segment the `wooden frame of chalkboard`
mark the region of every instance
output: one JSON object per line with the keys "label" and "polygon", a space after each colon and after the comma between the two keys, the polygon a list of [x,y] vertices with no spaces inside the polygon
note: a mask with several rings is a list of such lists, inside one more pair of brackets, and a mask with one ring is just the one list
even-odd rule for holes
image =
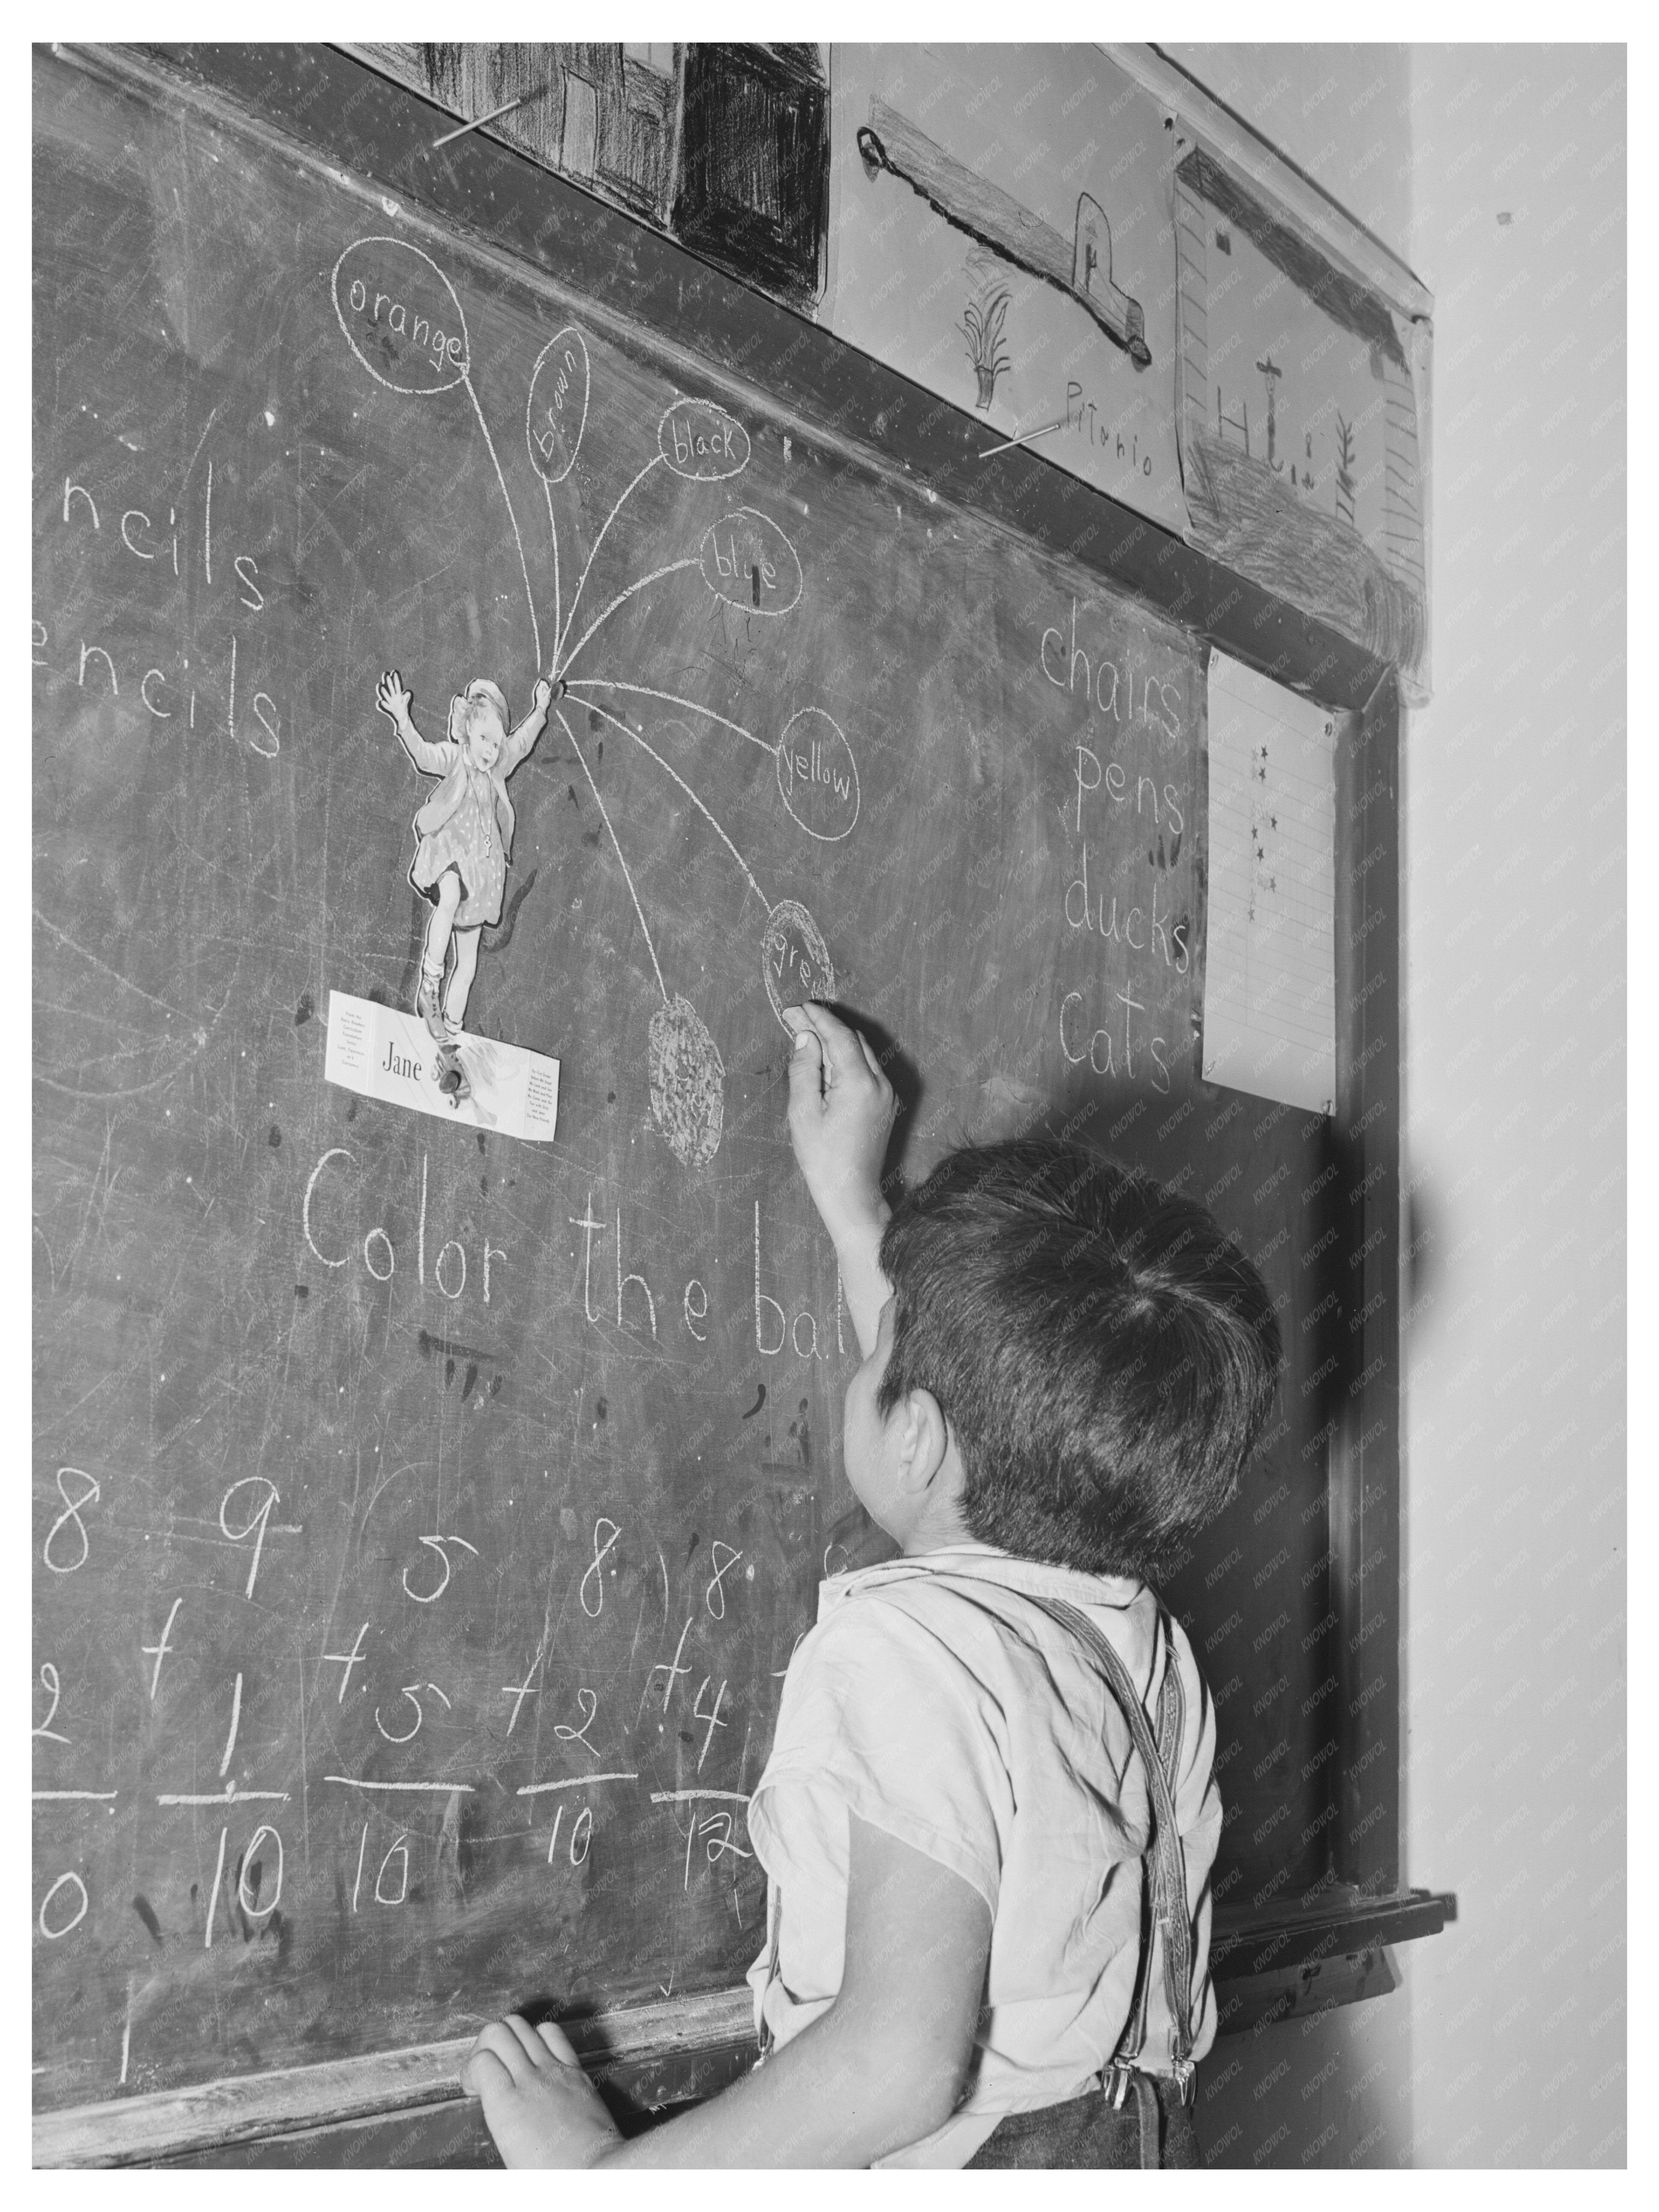
{"label": "wooden frame of chalkboard", "polygon": [[[1346,1313],[1358,1316],[1345,1397],[1316,1442],[1329,1455],[1325,1484],[1333,1789],[1325,1875],[1298,1904],[1269,1893],[1218,1907],[1214,1956],[1224,2030],[1392,1987],[1384,1946],[1441,1927],[1452,1900],[1401,1887],[1399,1792],[1399,695],[1386,665],[1025,450],[981,463],[975,426],[961,413],[530,163],[480,130],[434,155],[434,108],[332,48],[196,46],[66,52],[48,64],[146,88],[374,185],[477,247],[545,271],[616,325],[659,333],[859,459],[1083,568],[1197,637],[1352,718],[1338,759],[1336,1158],[1346,1206],[1337,1210]],[[392,2163],[410,2151],[403,2121],[418,2109],[446,2136],[420,2135],[421,2163],[477,2154],[477,2128],[455,2101],[455,2047],[444,2045],[267,2075],[236,2118],[214,2087],[183,2088],[57,2111],[37,2124],[40,2163],[252,2160],[261,2142],[278,2159],[328,2158],[353,2129],[356,2160]],[[709,2092],[748,2061],[739,1992],[596,2016],[587,2045],[626,2101],[651,2109]]]}

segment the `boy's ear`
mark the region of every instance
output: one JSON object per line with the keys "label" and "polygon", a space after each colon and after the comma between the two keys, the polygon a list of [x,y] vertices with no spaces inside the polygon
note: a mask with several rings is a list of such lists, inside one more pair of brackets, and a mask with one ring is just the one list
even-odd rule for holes
{"label": "boy's ear", "polygon": [[919,1494],[933,1483],[950,1450],[949,1428],[936,1397],[924,1388],[916,1388],[907,1394],[902,1410],[902,1428],[898,1472],[904,1486]]}

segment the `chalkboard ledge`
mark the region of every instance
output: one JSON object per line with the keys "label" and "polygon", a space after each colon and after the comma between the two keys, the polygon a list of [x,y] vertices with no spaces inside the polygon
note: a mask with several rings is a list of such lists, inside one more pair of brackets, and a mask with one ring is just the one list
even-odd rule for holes
{"label": "chalkboard ledge", "polygon": [[1376,1895],[1353,1885],[1332,1883],[1273,1908],[1263,1904],[1242,1908],[1219,1904],[1214,1916],[1211,1956],[1212,1978],[1218,1983],[1245,1978],[1275,1967],[1312,1962],[1377,1942],[1398,1942],[1437,1933],[1456,1917],[1455,1894],[1418,1889]]}
{"label": "chalkboard ledge", "polygon": [[[212,2156],[219,2163],[285,2136],[317,2142],[320,2132],[463,2102],[458,2071],[473,2039],[465,2038],[42,2113],[33,2119],[33,2164],[38,2167],[143,2166]],[[1286,1904],[1273,1913],[1243,1907],[1218,1910],[1211,1954],[1223,2035],[1389,1992],[1398,1985],[1385,1947],[1438,1932],[1457,1912],[1455,1896],[1419,1889],[1377,1898],[1346,1885]],[[755,2050],[751,1993],[744,1986],[681,2000],[606,2010],[564,2025],[585,2063],[620,2106],[636,2114],[715,2094],[751,2064]]]}
{"label": "chalkboard ledge", "polygon": [[1214,1921],[1210,1965],[1217,1996],[1218,2038],[1389,1993],[1398,1985],[1387,1947],[1437,1933],[1457,1916],[1455,1894],[1416,1889],[1377,1896],[1352,1885],[1334,1885],[1271,1911],[1260,1908],[1218,1908]]}
{"label": "chalkboard ledge", "polygon": [[[307,2136],[355,2122],[463,2102],[458,2072],[475,2039],[466,2037],[36,2114],[33,2125],[33,2165],[41,2168],[145,2166],[289,2136]],[[608,2009],[562,2023],[584,2063],[617,2104],[637,2112],[714,2094],[752,2063],[756,2051],[752,1993],[743,1986],[664,2002]]]}

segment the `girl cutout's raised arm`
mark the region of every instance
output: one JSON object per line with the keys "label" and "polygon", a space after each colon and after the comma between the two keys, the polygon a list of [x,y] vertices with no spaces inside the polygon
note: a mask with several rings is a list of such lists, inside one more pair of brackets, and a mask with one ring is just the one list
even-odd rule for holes
{"label": "girl cutout's raised arm", "polygon": [[383,672],[376,687],[375,705],[391,720],[403,746],[414,765],[424,774],[440,775],[447,773],[458,749],[450,742],[431,743],[422,737],[411,717],[412,692],[404,684],[399,672],[395,669]]}
{"label": "girl cutout's raised arm", "polygon": [[524,719],[508,735],[502,751],[501,768],[503,775],[509,775],[530,753],[546,726],[553,698],[552,685],[544,678],[538,678],[535,687],[532,708]]}

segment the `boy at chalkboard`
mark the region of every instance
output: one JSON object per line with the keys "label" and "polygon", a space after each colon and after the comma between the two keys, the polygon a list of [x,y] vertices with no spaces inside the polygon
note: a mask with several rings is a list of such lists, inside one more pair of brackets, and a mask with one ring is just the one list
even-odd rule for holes
{"label": "boy at chalkboard", "polygon": [[1216,2030],[1207,1966],[1211,1870],[1221,1831],[1212,1706],[1186,1637],[1143,1579],[1230,1500],[1268,1414],[1280,1355],[1277,1325],[1260,1276],[1203,1208],[1072,1144],[1019,1140],[954,1152],[890,1215],[878,1181],[895,1111],[892,1091],[864,1039],[819,1005],[791,1010],[790,1135],[800,1168],[834,1243],[865,1361],[847,1389],[843,1450],[849,1484],[900,1556],[823,1584],[817,1623],[790,1662],[772,1753],[748,1808],[750,1838],[769,1876],[768,1944],[752,1970],[763,2061],[724,2094],[624,2143],[558,2028],[512,2016],[481,2034],[463,2072],[507,2165],[1076,2166],[1196,2164],[1189,2083]]}

